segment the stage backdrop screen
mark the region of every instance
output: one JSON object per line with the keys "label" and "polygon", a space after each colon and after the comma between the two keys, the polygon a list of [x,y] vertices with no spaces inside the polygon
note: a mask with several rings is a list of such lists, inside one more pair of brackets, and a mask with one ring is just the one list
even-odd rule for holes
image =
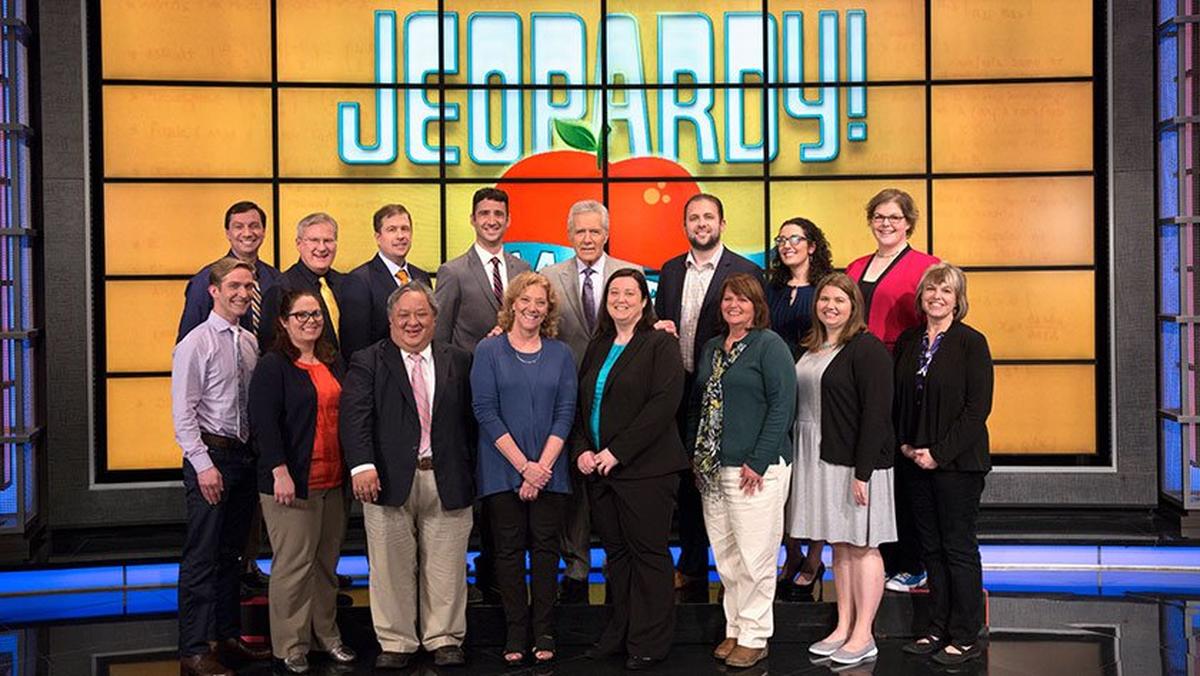
{"label": "stage backdrop screen", "polygon": [[602,199],[612,211],[610,253],[654,269],[686,247],[681,225],[684,200],[701,189],[725,200],[727,246],[763,264],[776,228],[787,217],[806,216],[826,231],[838,267],[874,249],[863,206],[882,187],[899,187],[914,195],[921,216],[911,244],[968,269],[972,324],[988,335],[997,365],[991,425],[993,453],[1009,464],[1107,464],[1105,264],[1096,254],[1106,238],[1101,203],[1103,91],[1092,0],[725,0],[523,0],[414,0],[225,0],[218,2],[103,0],[93,5],[91,73],[96,354],[96,478],[105,481],[175,477],[181,462],[169,415],[169,370],[186,278],[227,251],[221,217],[232,202],[253,199],[268,212],[264,259],[285,269],[296,261],[294,224],[307,213],[326,210],[341,223],[336,267],[346,272],[375,254],[370,215],[383,203],[402,202],[414,215],[413,263],[432,271],[471,245],[470,196],[479,187],[501,185],[512,197],[508,249],[539,267],[567,257],[566,208],[580,198]]}

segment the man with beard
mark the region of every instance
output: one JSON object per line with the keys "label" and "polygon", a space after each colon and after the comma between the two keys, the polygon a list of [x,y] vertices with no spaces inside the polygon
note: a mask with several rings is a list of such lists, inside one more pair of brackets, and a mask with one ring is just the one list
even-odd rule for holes
{"label": "man with beard", "polygon": [[[654,308],[660,321],[655,326],[678,336],[686,374],[684,395],[677,420],[685,446],[690,452],[695,444],[685,430],[688,406],[694,406],[696,359],[701,354],[704,344],[721,331],[719,290],[727,276],[738,273],[748,273],[762,281],[762,271],[753,262],[725,248],[719,240],[726,226],[722,203],[716,196],[700,193],[690,198],[685,205],[683,226],[690,246],[688,251],[667,261],[662,267]],[[680,555],[676,565],[675,585],[677,590],[695,594],[707,593],[708,567],[708,544],[699,493],[692,472],[688,469],[681,478],[678,500],[677,522],[680,542]]]}

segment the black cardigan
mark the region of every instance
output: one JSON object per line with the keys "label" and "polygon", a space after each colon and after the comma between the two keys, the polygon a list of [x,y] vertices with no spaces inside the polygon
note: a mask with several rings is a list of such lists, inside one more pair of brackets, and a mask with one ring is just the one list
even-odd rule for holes
{"label": "black cardigan", "polygon": [[974,328],[956,321],[946,331],[927,371],[922,401],[917,401],[916,376],[925,326],[911,327],[897,339],[895,355],[895,418],[898,443],[929,449],[940,470],[986,472],[991,468],[988,431],[985,423],[992,407],[994,380],[992,359],[986,338]]}
{"label": "black cardigan", "polygon": [[867,482],[875,469],[886,469],[893,466],[895,445],[891,419],[893,383],[891,358],[883,342],[865,330],[849,340],[826,368],[821,378],[821,460],[832,464],[853,467],[856,480]]}
{"label": "black cardigan", "polygon": [[[251,379],[248,397],[249,417],[254,446],[258,455],[258,487],[260,494],[274,494],[273,468],[285,463],[295,484],[295,496],[300,499],[307,499],[309,472],[314,442],[317,411],[317,393],[308,372],[297,366],[285,355],[276,351],[271,351],[260,357]],[[327,366],[334,377],[340,382],[344,374],[342,363],[338,360]]]}

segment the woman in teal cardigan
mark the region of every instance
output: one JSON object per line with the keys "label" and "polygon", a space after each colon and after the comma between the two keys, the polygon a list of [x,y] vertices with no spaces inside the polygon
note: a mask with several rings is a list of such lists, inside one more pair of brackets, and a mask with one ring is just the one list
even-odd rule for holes
{"label": "woman in teal cardigan", "polygon": [[796,384],[791,352],[784,341],[769,329],[769,311],[760,282],[746,273],[729,276],[721,287],[721,318],[726,330],[706,344],[697,365],[697,401],[691,408],[691,427],[695,433],[694,470],[702,497],[705,522],[719,576],[725,587],[726,638],[714,649],[714,656],[735,668],[750,667],[767,656],[767,642],[773,633],[773,604],[778,551],[783,532],[783,517],[791,476],[788,466],[792,453],[789,432],[794,415]]}

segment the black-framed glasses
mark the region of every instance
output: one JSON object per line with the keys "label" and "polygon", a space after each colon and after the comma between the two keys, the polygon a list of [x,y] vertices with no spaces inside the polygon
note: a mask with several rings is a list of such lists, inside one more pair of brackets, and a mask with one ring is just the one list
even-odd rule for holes
{"label": "black-framed glasses", "polygon": [[801,242],[808,241],[808,238],[797,234],[786,236],[777,236],[774,240],[776,247],[783,246],[785,243],[797,248]]}
{"label": "black-framed glasses", "polygon": [[898,225],[906,221],[906,217],[903,215],[890,215],[874,214],[871,219],[872,223],[881,224],[885,222],[891,225]]}
{"label": "black-framed glasses", "polygon": [[298,320],[301,324],[320,321],[324,319],[324,313],[318,309],[319,310],[307,311],[297,311],[288,314],[288,317]]}

